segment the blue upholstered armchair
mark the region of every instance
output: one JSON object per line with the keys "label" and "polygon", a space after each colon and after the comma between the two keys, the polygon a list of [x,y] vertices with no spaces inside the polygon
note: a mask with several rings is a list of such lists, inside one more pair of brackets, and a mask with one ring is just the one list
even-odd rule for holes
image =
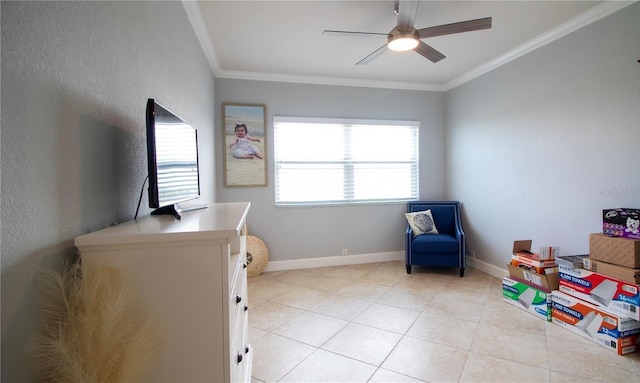
{"label": "blue upholstered armchair", "polygon": [[[405,244],[406,258],[406,270],[409,275],[413,265],[451,267],[459,268],[460,277],[464,276],[465,262],[465,239],[461,221],[460,202],[456,201],[414,201],[407,204],[407,212],[412,213],[430,210],[433,220],[430,224],[435,224],[438,234],[430,233],[416,235],[411,226],[407,224]],[[427,222],[431,221],[427,215]],[[427,232],[430,228],[428,222]]]}

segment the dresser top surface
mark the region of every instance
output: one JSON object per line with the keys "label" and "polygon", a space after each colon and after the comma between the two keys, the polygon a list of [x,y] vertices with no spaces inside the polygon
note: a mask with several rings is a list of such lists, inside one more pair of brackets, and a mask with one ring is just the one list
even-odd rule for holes
{"label": "dresser top surface", "polygon": [[203,239],[233,238],[239,236],[246,220],[250,205],[248,202],[238,202],[236,203],[229,203],[211,204],[205,209],[191,211],[182,214],[182,218],[179,220],[169,215],[149,216],[130,221],[76,237],[75,245],[79,247],[90,246],[109,245],[115,242],[122,243],[130,243],[156,241],[166,241]]}

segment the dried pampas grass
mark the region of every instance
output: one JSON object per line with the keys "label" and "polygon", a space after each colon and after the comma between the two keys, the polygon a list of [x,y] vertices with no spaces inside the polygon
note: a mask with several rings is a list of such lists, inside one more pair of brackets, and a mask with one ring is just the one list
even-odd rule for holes
{"label": "dried pampas grass", "polygon": [[40,327],[32,346],[41,381],[55,383],[130,383],[142,381],[159,342],[158,332],[151,318],[143,318],[142,313],[131,291],[123,285],[120,271],[106,267],[92,268],[81,268],[78,262],[59,273],[51,270],[41,270],[38,280]]}

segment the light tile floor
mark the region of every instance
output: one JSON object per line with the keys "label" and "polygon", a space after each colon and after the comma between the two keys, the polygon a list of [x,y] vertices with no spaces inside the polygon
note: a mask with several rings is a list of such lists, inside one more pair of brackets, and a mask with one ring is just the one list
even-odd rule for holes
{"label": "light tile floor", "polygon": [[404,262],[378,263],[263,273],[248,280],[250,309],[249,313],[250,341],[254,349],[252,382],[596,382],[640,382],[640,354],[619,356],[554,324],[547,322],[502,301],[501,280],[469,267],[462,279],[456,269],[425,268],[415,267],[411,275],[406,274]]}

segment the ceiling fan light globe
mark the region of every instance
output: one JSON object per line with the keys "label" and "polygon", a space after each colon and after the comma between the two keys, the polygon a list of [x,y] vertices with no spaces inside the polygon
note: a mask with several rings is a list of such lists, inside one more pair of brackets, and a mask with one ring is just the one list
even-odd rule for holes
{"label": "ceiling fan light globe", "polygon": [[414,49],[418,45],[418,41],[415,37],[411,36],[407,36],[403,37],[401,36],[396,38],[391,39],[388,43],[388,49],[395,51],[406,51]]}

